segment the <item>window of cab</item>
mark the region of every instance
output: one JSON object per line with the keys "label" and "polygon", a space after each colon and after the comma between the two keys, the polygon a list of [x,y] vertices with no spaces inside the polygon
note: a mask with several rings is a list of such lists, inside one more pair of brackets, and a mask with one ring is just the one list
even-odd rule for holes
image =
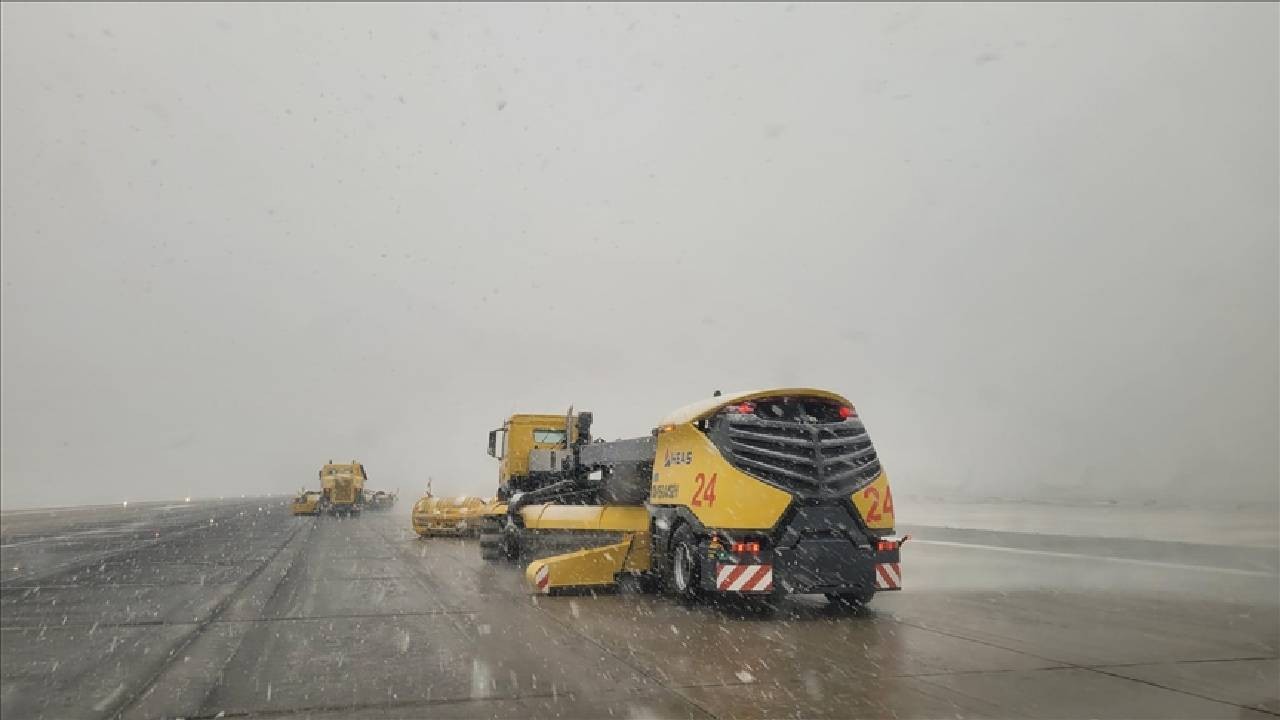
{"label": "window of cab", "polygon": [[533,439],[534,443],[543,444],[563,444],[565,439],[565,430],[538,428],[533,430]]}

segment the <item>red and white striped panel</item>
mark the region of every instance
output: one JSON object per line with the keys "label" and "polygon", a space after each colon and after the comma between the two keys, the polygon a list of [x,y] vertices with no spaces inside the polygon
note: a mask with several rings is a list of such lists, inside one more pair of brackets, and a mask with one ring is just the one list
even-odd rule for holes
{"label": "red and white striped panel", "polygon": [[541,593],[549,593],[549,566],[544,564],[536,573],[534,580],[537,591]]}
{"label": "red and white striped panel", "polygon": [[875,588],[878,590],[897,590],[901,589],[902,583],[901,572],[899,563],[880,563],[875,566],[877,574]]}
{"label": "red and white striped panel", "polygon": [[716,569],[717,576],[716,583],[717,589],[721,591],[746,592],[767,592],[772,590],[773,586],[772,565],[722,564],[717,564]]}

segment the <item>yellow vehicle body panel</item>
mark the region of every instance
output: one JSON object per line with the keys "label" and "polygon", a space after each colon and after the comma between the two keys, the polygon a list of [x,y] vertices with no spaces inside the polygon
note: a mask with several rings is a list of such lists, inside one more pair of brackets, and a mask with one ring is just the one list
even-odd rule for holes
{"label": "yellow vehicle body panel", "polygon": [[730,465],[705,435],[693,425],[686,422],[659,434],[649,501],[655,505],[686,506],[706,527],[729,529],[767,529],[773,527],[790,504],[792,497],[789,493],[769,485]]}
{"label": "yellow vehicle body panel", "polygon": [[581,550],[534,561],[526,569],[525,578],[534,592],[547,593],[560,589],[614,586],[620,573],[629,572],[637,573],[650,570],[650,537],[648,531],[627,534],[622,541],[598,547]]}
{"label": "yellow vehicle body panel", "polygon": [[883,471],[868,485],[857,491],[852,495],[852,500],[858,512],[869,529],[876,530],[893,530],[895,526],[895,520],[892,496],[889,485],[887,476]]}
{"label": "yellow vehicle body panel", "polygon": [[312,491],[303,494],[294,499],[291,504],[291,513],[296,516],[311,515],[315,515],[319,513],[320,501],[322,496],[321,493]]}
{"label": "yellow vehicle body panel", "polygon": [[413,510],[411,520],[413,528],[420,536],[437,535],[457,535],[477,531],[486,502],[484,498],[471,496],[449,497],[437,497],[427,496],[418,501]]}
{"label": "yellow vehicle body panel", "polygon": [[418,535],[424,537],[428,535],[425,519],[430,509],[434,504],[435,497],[428,495],[417,500],[411,510],[411,526]]}
{"label": "yellow vehicle body panel", "polygon": [[353,460],[351,463],[343,464],[328,463],[320,469],[319,476],[323,495],[333,504],[346,505],[354,504],[357,498],[364,488],[367,477],[363,465]]}
{"label": "yellow vehicle body panel", "polygon": [[499,485],[507,485],[511,477],[520,477],[530,473],[529,462],[530,452],[534,450],[553,450],[564,446],[562,442],[534,442],[534,430],[544,430],[566,432],[570,443],[576,441],[577,427],[566,427],[566,415],[538,414],[517,414],[510,417],[504,422],[503,429],[505,430],[499,470]]}
{"label": "yellow vehicle body panel", "polygon": [[494,497],[488,499],[485,504],[481,509],[480,516],[494,518],[505,516],[507,512],[507,504]]}
{"label": "yellow vehicle body panel", "polygon": [[662,421],[662,425],[677,425],[691,423],[711,415],[725,406],[759,398],[783,396],[800,396],[822,398],[852,406],[848,399],[836,393],[814,388],[782,388],[763,390],[740,391],[706,399],[687,405],[672,412]]}
{"label": "yellow vehicle body panel", "polygon": [[345,476],[341,475],[336,477],[330,495],[330,503],[334,505],[350,505],[356,503],[358,495],[358,489],[356,478],[349,475]]}
{"label": "yellow vehicle body panel", "polygon": [[644,506],[599,505],[591,506],[543,504],[524,507],[520,511],[524,527],[533,530],[541,529],[638,532],[649,530],[650,515]]}

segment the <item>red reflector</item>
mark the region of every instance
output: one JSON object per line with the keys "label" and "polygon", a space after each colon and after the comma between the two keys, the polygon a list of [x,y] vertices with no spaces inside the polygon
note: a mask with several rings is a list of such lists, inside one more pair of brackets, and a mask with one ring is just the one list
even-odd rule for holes
{"label": "red reflector", "polygon": [[839,414],[842,419],[846,419],[850,417],[856,416],[856,412],[852,407],[846,406],[842,406],[839,410]]}
{"label": "red reflector", "polygon": [[760,542],[748,542],[746,543],[734,543],[731,550],[735,553],[759,553],[760,549]]}

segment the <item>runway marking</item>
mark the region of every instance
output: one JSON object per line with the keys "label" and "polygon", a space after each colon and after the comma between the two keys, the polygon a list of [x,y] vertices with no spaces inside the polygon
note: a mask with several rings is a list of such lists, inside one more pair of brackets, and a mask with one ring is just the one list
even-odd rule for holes
{"label": "runway marking", "polygon": [[[479,611],[461,610],[430,610],[426,611],[398,612],[377,614],[342,614],[295,617],[265,617],[235,620],[214,620],[209,623],[215,625],[238,625],[242,624],[308,622],[338,620],[389,619],[417,617],[429,617],[449,615],[464,615],[473,616],[480,615]],[[0,632],[49,628],[60,631],[81,629],[87,627],[102,629],[146,627],[186,627],[200,625],[202,621],[154,620],[129,620],[116,622],[84,622],[60,624],[55,626],[47,622],[8,623],[0,626]]]}
{"label": "runway marking", "polygon": [[85,536],[92,535],[120,536],[137,533],[143,527],[131,527],[127,528],[113,527],[87,530],[54,536],[43,537],[5,544],[0,544],[0,548],[10,548],[42,543],[71,541],[81,539]]}
{"label": "runway marking", "polygon": [[[565,691],[499,693],[477,698],[469,697],[422,698],[416,699],[316,705],[297,705],[284,708],[266,708],[212,712],[200,712],[183,716],[190,720],[212,720],[216,718],[253,718],[292,717],[314,713],[341,713],[345,716],[360,710],[394,710],[465,705],[480,705],[517,701],[556,700],[567,702],[576,702],[587,697],[585,693]],[[637,697],[648,697],[652,691],[623,691],[618,694],[603,690],[588,697],[592,699],[619,697],[633,702]],[[655,713],[645,713],[641,717],[655,717]],[[715,718],[709,712],[704,717]],[[393,713],[394,718],[402,716]],[[656,697],[659,693],[651,693]]]}
{"label": "runway marking", "polygon": [[93,706],[93,710],[97,712],[102,712],[115,703],[124,693],[126,689],[126,685],[121,683],[107,696]]}
{"label": "runway marking", "polygon": [[1122,669],[1149,666],[1174,665],[1182,664],[1240,662],[1273,661],[1280,659],[1276,656],[1245,656],[1247,657],[1206,658],[1182,659],[1118,664],[1112,663],[1086,666],[1090,669],[1099,670]]}
{"label": "runway marking", "polygon": [[1085,554],[1009,547],[948,541],[928,540],[913,538],[911,542],[915,544],[921,544],[964,548],[1021,554],[1035,555],[1094,561],[1100,561],[1187,570],[1193,570],[1250,576],[1269,577],[1277,577],[1276,573],[1268,571],[1239,569],[1205,565],[1199,565]]}

